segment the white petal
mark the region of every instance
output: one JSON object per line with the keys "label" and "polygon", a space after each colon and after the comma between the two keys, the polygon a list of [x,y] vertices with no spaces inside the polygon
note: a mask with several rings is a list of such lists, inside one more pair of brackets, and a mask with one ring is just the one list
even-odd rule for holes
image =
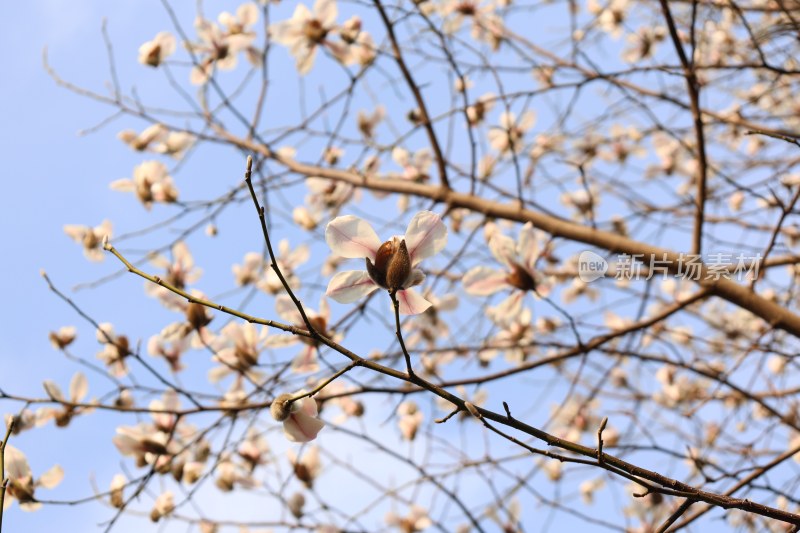
{"label": "white petal", "polygon": [[334,26],[337,15],[337,8],[335,0],[316,0],[314,7],[314,15],[321,23],[323,27],[328,28]]}
{"label": "white petal", "polygon": [[332,278],[325,294],[340,303],[352,303],[371,293],[378,287],[370,277],[366,271],[347,271],[338,273]]}
{"label": "white petal", "polygon": [[88,384],[86,376],[82,372],[77,372],[73,377],[70,384],[70,398],[72,402],[80,402],[85,397],[88,392]]}
{"label": "white petal", "polygon": [[239,6],[236,12],[238,18],[242,25],[246,27],[251,25],[257,22],[259,13],[256,5],[252,3],[247,3]]}
{"label": "white petal", "polygon": [[468,271],[462,279],[463,286],[466,292],[473,295],[482,296],[490,295],[500,290],[509,286],[506,280],[506,274],[484,266],[479,266]]}
{"label": "white petal", "polygon": [[447,231],[446,227],[438,215],[429,211],[423,211],[416,214],[409,224],[405,234],[405,240],[413,266],[415,266],[423,259],[434,255],[442,250],[446,244],[447,236]]}
{"label": "white petal", "polygon": [[5,449],[4,460],[5,458],[5,473],[8,478],[12,480],[19,480],[31,476],[31,471],[25,455],[20,450],[8,444]]}
{"label": "white petal", "polygon": [[45,380],[43,383],[43,387],[50,398],[60,401],[64,399],[62,392],[60,388],[56,383],[51,380]]}
{"label": "white petal", "polygon": [[522,266],[532,270],[540,252],[536,238],[536,231],[533,226],[532,223],[528,222],[520,230],[517,253],[523,264]]}
{"label": "white petal", "polygon": [[509,237],[500,233],[496,233],[489,239],[489,248],[495,258],[500,262],[512,269],[514,263],[517,259],[516,254],[516,246],[513,240]]}
{"label": "white petal", "polygon": [[399,313],[405,315],[414,315],[422,313],[428,309],[432,304],[413,289],[406,289],[397,292],[396,296],[399,303]]}
{"label": "white petal", "polygon": [[381,241],[369,223],[353,215],[347,215],[335,218],[327,225],[325,235],[326,241],[334,253],[345,258],[369,258],[374,261],[378,249],[381,245]]}
{"label": "white petal", "polygon": [[55,465],[50,469],[46,472],[41,475],[38,481],[38,484],[45,488],[49,489],[53,488],[59,484],[63,478],[64,474],[63,469],[59,465]]}

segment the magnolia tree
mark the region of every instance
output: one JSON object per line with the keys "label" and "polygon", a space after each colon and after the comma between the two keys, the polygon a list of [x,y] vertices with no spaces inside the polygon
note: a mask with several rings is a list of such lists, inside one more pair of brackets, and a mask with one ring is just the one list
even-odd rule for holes
{"label": "magnolia tree", "polygon": [[[109,532],[128,524],[160,531],[519,531],[582,528],[637,532],[724,529],[795,532],[800,524],[800,415],[798,278],[800,123],[795,95],[800,87],[800,6],[783,0],[574,1],[448,0],[233,4],[220,13],[198,4],[194,19],[162,0],[163,32],[141,36],[137,69],[150,90],[127,90],[116,65],[137,60],[136,50],[114,47],[113,19],[104,31],[110,64],[107,87],[85,87],[61,76],[57,64],[44,62],[55,82],[110,111],[96,131],[114,135],[140,158],[133,168],[110,168],[105,186],[129,195],[125,222],[86,220],[63,228],[91,262],[102,262],[89,284],[107,303],[90,309],[43,272],[55,300],[74,309],[75,325],[54,324],[50,341],[76,368],[69,385],[44,379],[43,391],[20,391],[4,382],[3,507],[15,530],[24,530],[26,518],[8,506],[47,513],[59,505],[103,505],[108,519],[99,528]],[[60,468],[33,470],[17,435],[55,424],[67,443],[77,427],[110,412],[96,428],[119,454],[93,459],[119,471],[107,480]],[[142,285],[140,296],[124,303],[151,320],[109,324],[116,287]],[[83,494],[49,494],[63,476],[86,479]],[[57,447],[35,463],[65,463]]]}

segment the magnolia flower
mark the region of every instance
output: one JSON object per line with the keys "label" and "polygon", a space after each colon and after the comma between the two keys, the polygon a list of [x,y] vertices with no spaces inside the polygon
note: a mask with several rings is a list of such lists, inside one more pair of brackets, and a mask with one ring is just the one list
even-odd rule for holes
{"label": "magnolia flower", "polygon": [[236,67],[238,53],[248,48],[255,38],[255,32],[247,31],[246,27],[256,22],[258,11],[246,5],[238,8],[236,17],[226,12],[220,15],[220,22],[226,26],[226,31],[221,30],[215,23],[198,17],[195,22],[195,26],[200,42],[196,43],[186,43],[187,48],[194,53],[203,55],[199,62],[192,70],[190,76],[191,83],[198,85],[206,83],[213,73],[215,68],[230,70]]}
{"label": "magnolia flower", "polygon": [[592,504],[594,500],[594,493],[600,489],[606,484],[603,478],[594,478],[596,479],[586,480],[580,484],[579,489],[583,502],[588,505]]}
{"label": "magnolia flower", "polygon": [[54,382],[50,380],[44,381],[43,385],[45,390],[51,399],[62,404],[62,408],[44,408],[39,411],[38,416],[38,423],[43,424],[51,418],[55,419],[55,422],[58,427],[66,427],[70,422],[76,411],[76,407],[68,404],[76,404],[81,402],[88,392],[88,383],[84,374],[80,372],[76,372],[71,379],[69,391],[69,400],[65,399],[59,386]]}
{"label": "magnolia flower", "polygon": [[301,458],[298,457],[296,452],[292,449],[287,450],[287,455],[291,464],[292,464],[295,476],[308,488],[312,488],[315,480],[321,472],[322,468],[319,455],[319,447],[310,445]]}
{"label": "magnolia flower", "polygon": [[21,509],[25,511],[35,511],[43,505],[35,501],[34,491],[38,487],[53,488],[59,484],[63,478],[63,471],[61,467],[56,465],[35,480],[29,466],[26,456],[19,450],[9,444],[5,446],[4,456],[5,476],[9,479],[2,511],[8,508],[16,498],[19,503]]}
{"label": "magnolia flower", "polygon": [[325,44],[328,33],[334,29],[337,15],[337,8],[334,0],[316,0],[313,9],[313,13],[303,4],[297,5],[291,19],[274,24],[270,28],[270,34],[273,40],[289,48],[296,61],[296,68],[300,74],[306,74],[312,69],[318,45]]}
{"label": "magnolia flower", "polygon": [[178,198],[178,191],[171,176],[169,176],[167,167],[161,161],[146,161],[134,168],[133,178],[116,180],[110,184],[111,189],[123,192],[134,192],[145,208],[149,210],[154,202],[163,203],[175,203]]}
{"label": "magnolia flower", "polygon": [[[305,244],[300,244],[292,251],[288,239],[282,239],[279,243],[277,256],[275,260],[287,283],[296,290],[300,287],[301,282],[295,271],[299,266],[308,261],[310,254],[309,247]],[[258,288],[269,294],[273,295],[278,294],[284,291],[283,284],[273,268],[265,268],[263,276],[257,283]],[[245,260],[248,259],[246,255]]]}
{"label": "magnolia flower", "polygon": [[488,242],[491,253],[497,260],[506,266],[507,271],[497,270],[482,265],[472,268],[464,276],[462,282],[467,293],[478,296],[487,296],[504,289],[514,290],[511,296],[497,307],[493,319],[500,320],[502,314],[514,315],[505,311],[517,310],[525,292],[532,291],[539,295],[546,295],[550,289],[536,269],[536,262],[550,252],[547,245],[540,247],[539,242],[542,237],[529,221],[521,228],[517,244],[509,237],[495,231],[489,237]]}
{"label": "magnolia flower", "polygon": [[110,323],[100,323],[96,333],[96,337],[99,343],[103,345],[103,349],[97,354],[97,358],[104,362],[109,368],[113,376],[118,377],[126,376],[128,369],[124,359],[131,353],[129,342],[127,336],[115,334],[113,327]]}
{"label": "magnolia flower", "polygon": [[170,131],[161,137],[153,147],[153,151],[169,156],[177,160],[181,159],[187,150],[195,143],[196,139],[195,135],[184,131]]}
{"label": "magnolia flower", "polygon": [[424,419],[424,415],[419,409],[416,403],[412,401],[405,401],[400,404],[397,409],[398,421],[398,425],[403,439],[411,441],[415,439],[418,429]]}
{"label": "magnolia flower", "polygon": [[318,414],[316,400],[307,396],[297,400],[291,400],[294,395],[286,393],[279,396],[273,401],[269,410],[276,421],[282,421],[286,437],[293,442],[308,442],[315,439],[320,430],[324,427],[325,423],[318,418]]}
{"label": "magnolia flower", "polygon": [[116,474],[112,479],[110,486],[110,502],[112,506],[118,509],[122,508],[125,502],[124,495],[124,488],[128,481],[126,477],[122,474]]}
{"label": "magnolia flower", "polygon": [[467,118],[470,126],[476,126],[482,123],[487,115],[494,106],[497,99],[496,94],[489,92],[479,97],[474,104],[467,106],[466,111]]}
{"label": "magnolia flower", "polygon": [[403,168],[403,172],[400,177],[409,181],[422,182],[426,181],[430,178],[429,171],[433,159],[429,149],[425,148],[416,151],[412,157],[406,148],[396,147],[392,152],[392,157],[395,162]]}
{"label": "magnolia flower", "polygon": [[112,234],[112,223],[108,220],[104,220],[100,225],[93,228],[88,226],[76,225],[66,225],[62,228],[66,234],[75,241],[82,244],[85,257],[92,261],[102,261],[104,256],[102,244],[105,237],[111,238]]}
{"label": "magnolia flower", "polygon": [[238,455],[246,462],[251,473],[257,465],[261,465],[266,463],[270,449],[266,439],[254,428],[252,427],[247,430],[246,439],[240,445],[237,450]]}
{"label": "magnolia flower", "polygon": [[208,375],[210,382],[215,383],[231,373],[238,373],[245,374],[251,381],[261,382],[262,374],[252,368],[257,365],[261,351],[265,348],[268,335],[267,327],[258,328],[255,324],[231,322],[222,328],[219,337],[215,338],[212,344],[214,351],[213,361],[221,363],[221,366],[210,369]]}
{"label": "magnolia flower", "polygon": [[174,498],[173,493],[169,491],[166,491],[158,496],[150,513],[150,519],[154,522],[158,522],[162,517],[170,514],[175,508]]}
{"label": "magnolia flower", "polygon": [[357,126],[359,130],[366,138],[371,139],[374,137],[375,129],[380,122],[384,119],[386,112],[385,108],[380,105],[375,108],[373,112],[368,114],[365,110],[359,110],[357,114]]}
{"label": "magnolia flower", "polygon": [[72,343],[76,337],[76,328],[73,326],[65,326],[60,328],[57,332],[53,331],[49,332],[49,339],[54,348],[59,349],[64,349]]}
{"label": "magnolia flower", "polygon": [[[272,347],[287,346],[296,342],[300,342],[305,345],[301,352],[293,359],[291,366],[292,371],[298,373],[316,372],[319,368],[317,361],[319,342],[312,338],[301,336],[271,336],[268,344]],[[316,331],[321,335],[332,339],[336,341],[340,340],[340,336],[327,329],[330,318],[330,311],[326,298],[321,298],[318,313],[306,306],[304,310],[309,321]],[[305,328],[304,320],[297,307],[288,295],[280,295],[276,300],[276,313],[287,322],[300,327]]]}
{"label": "magnolia flower", "polygon": [[352,215],[338,217],[329,223],[326,229],[326,240],[334,253],[344,258],[365,258],[367,271],[349,271],[337,273],[330,281],[326,294],[340,303],[352,303],[369,294],[379,287],[396,293],[400,314],[420,314],[432,304],[409,287],[421,284],[425,276],[421,270],[415,267],[425,258],[440,252],[446,244],[447,230],[439,216],[429,211],[423,211],[416,214],[409,224],[404,237],[396,236],[382,243],[373,229],[368,223]]}
{"label": "magnolia flower", "polygon": [[145,43],[140,46],[138,59],[139,63],[153,67],[157,67],[169,56],[175,51],[176,45],[175,37],[168,32],[161,32],[156,35],[154,39]]}
{"label": "magnolia flower", "polygon": [[164,125],[157,123],[148,127],[139,133],[132,129],[128,129],[121,131],[117,134],[117,138],[124,142],[132,149],[139,152],[147,150],[151,144],[164,136],[166,129]]}
{"label": "magnolia flower", "polygon": [[519,153],[523,146],[523,138],[527,131],[531,129],[535,123],[536,119],[536,114],[530,110],[523,113],[518,122],[515,114],[510,112],[504,112],[500,115],[499,122],[499,126],[490,130],[487,135],[491,146],[496,150],[502,153],[512,152]]}
{"label": "magnolia flower", "polygon": [[424,507],[417,505],[412,505],[408,514],[404,518],[393,512],[389,512],[385,517],[386,524],[392,526],[397,527],[399,531],[406,533],[411,533],[424,530],[432,525],[432,522],[428,515],[427,511]]}

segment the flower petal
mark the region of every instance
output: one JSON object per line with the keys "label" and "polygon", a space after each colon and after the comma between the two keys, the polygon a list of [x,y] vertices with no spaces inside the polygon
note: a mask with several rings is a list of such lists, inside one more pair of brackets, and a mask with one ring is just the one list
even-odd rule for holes
{"label": "flower petal", "polygon": [[527,222],[520,230],[517,253],[522,261],[524,267],[532,271],[536,261],[540,253],[539,247],[537,241],[537,233],[531,222]]}
{"label": "flower petal", "polygon": [[516,246],[513,240],[509,237],[500,233],[494,233],[489,240],[489,248],[495,258],[500,262],[512,269],[514,264],[517,261]]}
{"label": "flower petal", "polygon": [[462,279],[462,283],[466,292],[473,295],[482,296],[490,295],[509,286],[506,280],[506,274],[484,266],[477,266],[466,273]]}
{"label": "flower petal", "polygon": [[446,227],[438,215],[429,211],[421,211],[415,215],[409,224],[405,234],[405,239],[412,265],[415,266],[423,259],[434,255],[442,250],[446,244],[447,236],[447,231]]}
{"label": "flower petal", "polygon": [[382,243],[373,229],[367,222],[353,215],[347,215],[335,218],[327,225],[325,235],[326,241],[334,253],[345,258],[369,258],[374,261],[378,249]]}
{"label": "flower petal", "polygon": [[287,438],[293,442],[308,442],[315,439],[320,430],[324,427],[325,423],[321,420],[307,414],[302,409],[292,414],[284,422],[284,432]]}
{"label": "flower petal", "polygon": [[38,484],[45,488],[51,489],[55,487],[62,481],[64,474],[63,469],[58,465],[56,465],[44,473],[39,477]]}
{"label": "flower petal", "polygon": [[379,287],[374,282],[365,271],[348,271],[338,273],[332,278],[325,294],[340,303],[352,303],[369,294]]}
{"label": "flower petal", "polygon": [[315,16],[324,28],[331,28],[335,23],[337,15],[337,7],[334,0],[316,0],[313,10]]}
{"label": "flower petal", "polygon": [[399,313],[405,315],[414,315],[422,313],[428,309],[432,304],[413,289],[405,289],[397,292],[396,296],[399,303]]}
{"label": "flower petal", "polygon": [[80,402],[85,397],[88,392],[88,384],[86,376],[82,372],[77,372],[73,377],[70,384],[70,400],[73,402]]}

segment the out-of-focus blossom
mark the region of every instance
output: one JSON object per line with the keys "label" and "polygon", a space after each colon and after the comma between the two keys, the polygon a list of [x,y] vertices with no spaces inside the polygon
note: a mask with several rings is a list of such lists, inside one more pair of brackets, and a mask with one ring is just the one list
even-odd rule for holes
{"label": "out-of-focus blossom", "polygon": [[[304,244],[298,245],[293,251],[291,248],[287,239],[283,239],[279,242],[277,257],[275,258],[276,262],[288,284],[295,290],[299,288],[301,284],[300,280],[295,271],[301,265],[308,261],[310,254],[308,246]],[[283,292],[284,288],[282,283],[275,270],[270,267],[265,269],[262,279],[257,282],[257,287],[268,294],[275,295]]]}
{"label": "out-of-focus blossom", "polygon": [[63,478],[63,469],[57,465],[48,470],[37,479],[34,478],[25,455],[12,445],[7,444],[4,453],[4,469],[8,482],[4,500],[3,511],[10,507],[14,500],[18,501],[22,510],[27,511],[34,511],[40,508],[42,504],[35,501],[35,490],[39,487],[51,489],[58,485]]}
{"label": "out-of-focus blossom", "polygon": [[70,382],[69,395],[69,400],[65,399],[59,386],[54,382],[50,380],[46,380],[43,385],[46,392],[54,401],[62,403],[62,406],[58,408],[43,408],[38,413],[39,424],[45,423],[52,418],[58,427],[66,427],[69,423],[74,415],[78,412],[78,408],[71,404],[81,403],[88,392],[88,382],[85,375],[80,372],[76,372],[73,376]]}
{"label": "out-of-focus blossom", "polygon": [[359,110],[357,114],[357,126],[362,135],[368,139],[373,139],[375,134],[375,129],[380,122],[385,118],[386,112],[385,108],[381,104],[375,108],[373,112],[368,114],[365,110]]}
{"label": "out-of-focus blossom", "polygon": [[246,437],[239,446],[237,450],[238,455],[245,461],[251,472],[259,465],[265,464],[267,462],[270,449],[266,438],[254,428],[250,427],[247,432]]}
{"label": "out-of-focus blossom", "polygon": [[398,421],[398,425],[403,439],[411,441],[415,439],[419,427],[424,419],[424,415],[419,409],[416,403],[412,401],[405,401],[400,404],[397,409]]}
{"label": "out-of-focus blossom", "polygon": [[113,182],[109,186],[114,190],[125,192],[133,192],[148,211],[154,203],[175,203],[178,199],[178,191],[174,184],[172,177],[168,173],[167,167],[160,161],[151,160],[142,163],[134,168],[133,179],[124,178]]}
{"label": "out-of-focus blossom", "polygon": [[125,500],[123,491],[128,479],[122,474],[116,474],[112,479],[110,486],[110,502],[112,506],[119,509],[123,507]]}
{"label": "out-of-focus blossom", "polygon": [[245,375],[252,381],[260,382],[263,376],[259,371],[254,368],[258,363],[259,358],[267,343],[268,333],[267,328],[262,326],[260,330],[256,324],[248,323],[230,322],[222,328],[221,333],[211,342],[214,353],[212,360],[221,364],[209,370],[208,377],[211,382],[215,383],[232,373],[239,373]]}
{"label": "out-of-focus blossom", "polygon": [[59,349],[63,349],[70,345],[76,339],[76,328],[72,326],[65,326],[56,331],[51,331],[49,334],[49,339],[54,348]]}
{"label": "out-of-focus blossom", "polygon": [[519,237],[516,243],[509,237],[497,232],[491,232],[488,237],[488,245],[492,254],[507,270],[496,270],[483,265],[472,268],[464,276],[462,281],[467,294],[479,296],[487,296],[508,288],[513,291],[510,297],[495,308],[495,321],[502,321],[502,313],[511,318],[511,311],[519,308],[521,298],[526,292],[533,291],[536,295],[546,296],[550,290],[550,284],[536,269],[537,260],[550,254],[549,246],[539,244],[544,238],[543,234],[535,229],[529,221],[520,230]]}
{"label": "out-of-focus blossom", "polygon": [[138,134],[135,130],[129,129],[121,131],[117,134],[117,138],[124,142],[132,149],[140,152],[148,150],[151,144],[162,138],[166,132],[166,127],[159,122],[148,127]]}
{"label": "out-of-focus blossom", "polygon": [[476,126],[482,123],[487,115],[493,108],[497,98],[494,93],[486,93],[478,98],[475,102],[466,108],[466,114],[470,126]]}
{"label": "out-of-focus blossom", "polygon": [[523,139],[528,130],[534,126],[536,119],[536,114],[530,110],[523,113],[518,121],[515,114],[511,112],[504,112],[500,115],[499,122],[499,126],[491,129],[488,133],[488,138],[491,146],[496,150],[502,154],[513,152],[517,153],[521,151],[524,145]]}
{"label": "out-of-focus blossom", "polygon": [[432,525],[432,522],[428,515],[427,511],[424,507],[417,505],[412,505],[407,516],[400,516],[393,512],[389,512],[385,517],[386,524],[390,526],[395,527],[402,533],[411,533],[424,530]]}
{"label": "out-of-focus blossom", "polygon": [[287,449],[287,456],[293,468],[296,477],[300,481],[308,488],[312,488],[314,482],[322,470],[322,465],[320,461],[319,448],[316,446],[309,446],[300,458],[293,449]]}
{"label": "out-of-focus blossom", "polygon": [[[228,70],[235,68],[239,52],[247,50],[255,38],[255,33],[247,28],[257,21],[258,11],[254,4],[243,4],[237,11],[236,17],[224,11],[220,16],[218,20],[227,27],[224,31],[215,23],[199,17],[195,20],[195,28],[200,42],[189,42],[185,43],[188,50],[194,54],[199,55],[197,59],[198,63],[192,70],[190,76],[191,83],[198,85],[205,84],[213,74],[215,69]],[[255,62],[256,58],[250,53],[251,62]]]}
{"label": "out-of-focus blossom", "polygon": [[588,505],[592,504],[594,500],[594,494],[606,484],[603,478],[594,478],[596,479],[586,480],[580,484],[579,489],[583,502]]}
{"label": "out-of-focus blossom", "polygon": [[301,75],[307,74],[313,66],[318,46],[325,45],[327,36],[336,26],[337,8],[334,0],[316,0],[312,12],[303,4],[298,4],[291,18],[270,26],[270,35],[274,41],[287,47],[296,60],[296,68]]}
{"label": "out-of-focus blossom", "polygon": [[169,491],[166,491],[158,496],[150,513],[150,519],[154,522],[158,522],[163,517],[172,513],[175,508],[174,498],[173,493]]}
{"label": "out-of-focus blossom", "polygon": [[116,335],[114,331],[113,326],[109,323],[101,323],[96,332],[96,337],[99,343],[103,345],[103,349],[97,354],[97,358],[104,362],[115,377],[121,377],[127,375],[128,369],[124,359],[131,353],[128,338],[123,335]]}
{"label": "out-of-focus blossom", "polygon": [[159,32],[153,40],[146,42],[140,46],[138,59],[139,63],[153,67],[158,67],[166,58],[174,53],[176,46],[176,41],[174,36],[168,32]]}
{"label": "out-of-focus blossom", "polygon": [[159,334],[150,337],[147,344],[148,353],[152,356],[161,357],[168,363],[172,372],[176,373],[184,369],[185,367],[181,360],[181,356],[191,347],[190,339],[186,334],[185,328],[178,327],[182,323],[173,323],[164,328]]}
{"label": "out-of-focus blossom", "polygon": [[[312,338],[301,336],[272,336],[273,341],[268,343],[272,347],[285,346],[299,342],[305,345],[301,352],[293,359],[291,367],[294,372],[301,373],[316,372],[319,368],[317,361],[319,342]],[[318,312],[305,306],[304,311],[314,329],[321,335],[336,341],[341,340],[341,336],[327,329],[330,316],[330,311],[326,298],[321,298]],[[296,306],[288,295],[282,295],[276,298],[276,311],[280,317],[289,323],[305,329],[305,323]]]}
{"label": "out-of-focus blossom", "polygon": [[76,225],[65,225],[63,229],[66,235],[83,246],[83,251],[86,258],[92,261],[102,261],[104,257],[103,250],[103,241],[105,237],[112,238],[112,223],[108,220],[104,220],[100,225],[93,228],[88,226]]}
{"label": "out-of-focus blossom", "polygon": [[563,205],[574,210],[573,218],[584,217],[593,217],[600,197],[595,187],[591,186],[588,188],[583,188],[570,192],[565,192],[560,196],[560,200]]}
{"label": "out-of-focus blossom", "polygon": [[338,217],[329,223],[326,229],[326,240],[334,254],[347,258],[365,258],[367,271],[347,271],[336,274],[330,282],[326,294],[341,303],[352,303],[369,294],[380,287],[395,292],[400,305],[399,311],[403,314],[418,314],[426,310],[431,304],[411,288],[424,280],[425,275],[417,266],[422,260],[441,251],[446,244],[447,230],[439,216],[429,211],[423,211],[416,214],[410,223],[403,237],[397,236],[382,243],[375,232],[368,223],[352,215]]}

